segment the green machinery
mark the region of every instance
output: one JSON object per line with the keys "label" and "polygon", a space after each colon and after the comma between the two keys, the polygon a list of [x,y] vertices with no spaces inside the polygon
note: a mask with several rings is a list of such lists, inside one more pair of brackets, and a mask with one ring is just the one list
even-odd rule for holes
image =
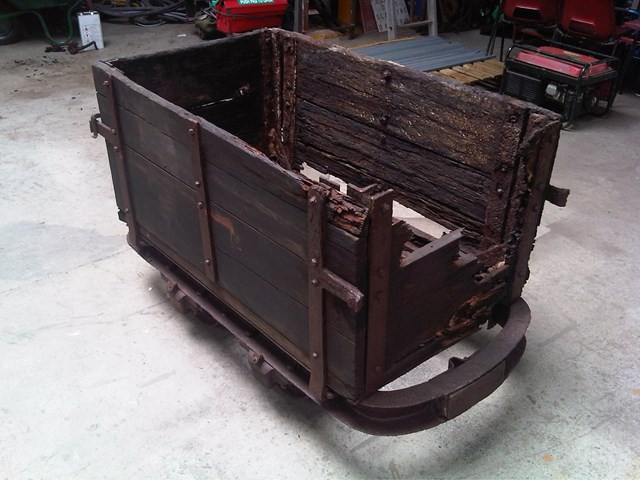
{"label": "green machinery", "polygon": [[[70,41],[73,35],[73,29],[72,16],[75,8],[83,2],[83,0],[0,0],[0,45],[4,45],[14,43],[19,40],[22,34],[22,17],[26,15],[32,15],[36,16],[48,41],[53,45],[65,45]],[[44,18],[40,11],[43,9],[56,8],[66,8],[65,14],[67,35],[62,41],[57,41],[52,38]]]}

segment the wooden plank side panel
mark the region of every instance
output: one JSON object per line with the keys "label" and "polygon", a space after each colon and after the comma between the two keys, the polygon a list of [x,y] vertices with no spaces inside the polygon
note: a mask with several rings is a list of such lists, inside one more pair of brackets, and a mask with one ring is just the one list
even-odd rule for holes
{"label": "wooden plank side panel", "polygon": [[[297,354],[304,363],[308,358],[308,323],[306,289],[306,265],[300,259],[211,203],[218,276],[218,285],[205,283],[218,294],[225,292],[222,298],[232,298],[251,312],[255,326],[271,337],[284,348]],[[168,246],[162,251],[190,273],[202,278],[204,268],[199,235],[195,192],[151,162],[128,148],[129,169],[138,223],[155,238],[159,238]],[[356,324],[353,314],[337,299],[327,298],[327,340],[330,345],[329,369],[339,384],[350,388],[349,395],[355,395],[359,388],[360,378],[357,374],[357,365],[362,354],[355,344]]]}
{"label": "wooden plank side panel", "polygon": [[197,212],[195,192],[182,184],[178,184],[174,179],[160,168],[148,161],[130,148],[126,146],[125,151],[127,162],[127,171],[129,176],[137,223],[158,238],[163,238],[179,256],[204,274],[203,256]]}
{"label": "wooden plank side panel", "polygon": [[388,329],[386,366],[389,367],[403,359],[421,344],[433,338],[435,334],[445,329],[458,309],[476,293],[476,286],[474,278],[483,268],[476,262],[462,259],[454,263],[442,264],[433,268],[425,263],[420,288],[423,293],[408,304],[399,304],[397,294],[392,298],[397,308],[390,313],[388,321],[394,328]]}
{"label": "wooden plank side panel", "polygon": [[261,88],[262,82],[259,34],[253,33],[238,36],[232,39],[226,39],[210,42],[205,45],[172,50],[111,61],[111,65],[120,70],[135,83],[157,94],[171,103],[188,109],[197,106],[236,96],[240,87],[246,84],[255,89]]}
{"label": "wooden plank side panel", "polygon": [[[328,48],[313,42],[301,42],[298,51],[299,70],[298,94],[302,99],[331,110],[338,108],[344,116],[405,140],[425,149],[489,174],[492,170],[496,153],[495,138],[500,137],[509,126],[508,120],[511,115],[521,110],[521,106],[515,105],[508,99],[437,79],[432,76],[386,62],[362,57],[337,47]],[[380,122],[384,116],[385,124]]]}
{"label": "wooden plank side panel", "polygon": [[[212,192],[210,206],[216,251],[223,274],[218,285],[207,285],[236,308],[245,304],[255,322],[264,322],[264,331],[291,352],[304,351],[301,360],[305,361],[307,344],[305,294],[299,283],[306,255],[306,232],[296,225],[306,218],[306,192],[310,182],[267,161],[260,152],[253,150],[232,135],[205,122],[204,135],[212,131],[218,142],[213,148],[220,163],[207,164],[208,188]],[[164,185],[160,190],[177,190],[169,194],[183,198],[176,210],[193,201],[193,178],[189,146],[191,140],[188,133],[190,114],[136,84],[117,71],[111,70],[121,97],[120,110],[126,121],[121,131],[130,156],[152,161],[149,165],[164,173],[163,179],[150,184]],[[350,398],[356,398],[360,387],[363,356],[362,345],[364,319],[348,311],[342,302],[327,294],[327,318],[331,357],[329,368],[332,380],[349,391]],[[355,284],[363,284],[367,271],[356,257],[365,255],[365,241],[332,224],[328,226],[327,266],[338,275]],[[156,225],[151,214],[144,211],[143,216],[151,236],[162,239],[170,231],[166,253],[202,282],[201,256],[197,226]],[[259,192],[270,208],[267,218],[289,219],[289,231],[281,232],[285,220],[273,222],[271,232],[280,244],[245,221],[247,212],[255,210],[255,192]],[[263,287],[253,290],[264,293],[262,297],[249,295],[247,287],[239,281],[245,274]],[[265,302],[285,298],[277,312],[272,312]],[[364,223],[365,209],[344,214]],[[183,248],[180,243],[174,244],[176,237],[191,239],[193,243]],[[159,196],[147,195],[150,212]],[[341,201],[332,196],[331,201],[340,215]],[[277,319],[276,325],[268,325],[264,318]],[[248,255],[247,245],[260,247]],[[241,205],[232,212],[223,208]],[[208,139],[204,138],[202,143],[206,153]],[[216,198],[216,186],[224,193]],[[249,192],[244,202],[235,202]],[[241,294],[229,295],[236,287]],[[262,258],[254,252],[266,250]],[[165,218],[179,217],[177,211]],[[335,212],[330,216],[334,222],[338,216]],[[149,175],[139,175],[149,182]],[[191,235],[185,231],[195,227]],[[168,187],[167,183],[175,183],[175,187]],[[167,206],[156,203],[162,210]]]}
{"label": "wooden plank side panel", "polygon": [[[212,163],[207,168],[208,187],[212,201],[221,208],[236,215],[240,221],[257,228],[271,240],[301,258],[306,259],[306,234],[305,225],[306,213],[294,204],[302,205],[301,197],[307,193],[297,180],[276,183],[274,189],[266,189],[267,184],[260,182],[268,178],[279,180],[283,177],[268,164],[265,169],[242,170],[242,161],[229,161],[228,157],[222,157],[215,153],[216,163],[221,163],[243,180],[251,182],[251,187]],[[123,120],[123,134],[125,142],[130,148],[156,164],[186,185],[193,185],[193,175],[188,147],[159,129],[157,125],[171,125],[170,134],[188,139],[187,126],[185,117],[167,110],[156,112],[155,125],[122,107],[119,112]],[[352,254],[362,253],[364,240],[351,235],[331,225],[328,230],[328,259],[337,274],[354,283],[361,281],[362,269],[353,258]],[[175,121],[158,121],[158,117],[173,117]],[[300,195],[294,198],[291,193],[296,187]],[[244,163],[251,163],[252,158],[246,159]],[[242,152],[242,144],[236,150]],[[282,201],[283,197],[293,202]]]}
{"label": "wooden plank side panel", "polygon": [[447,224],[449,228],[464,226],[480,234],[486,213],[486,200],[484,192],[491,180],[476,171],[418,147],[413,144],[392,136],[386,136],[375,129],[303,100],[298,107],[298,133],[296,145],[297,158],[321,170],[327,170],[348,182],[364,185],[383,181],[385,186],[394,189],[402,200],[411,207]]}

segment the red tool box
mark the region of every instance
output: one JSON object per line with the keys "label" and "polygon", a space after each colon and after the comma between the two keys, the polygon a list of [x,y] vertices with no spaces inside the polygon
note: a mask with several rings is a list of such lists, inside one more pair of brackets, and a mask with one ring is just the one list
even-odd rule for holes
{"label": "red tool box", "polygon": [[288,4],[287,0],[221,0],[216,5],[217,29],[228,34],[244,32],[266,27],[271,27],[280,26],[282,21],[283,16]]}

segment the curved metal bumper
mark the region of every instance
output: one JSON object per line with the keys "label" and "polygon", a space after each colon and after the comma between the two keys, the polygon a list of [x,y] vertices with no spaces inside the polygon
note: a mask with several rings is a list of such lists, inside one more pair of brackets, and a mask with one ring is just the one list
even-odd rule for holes
{"label": "curved metal bumper", "polygon": [[326,409],[346,423],[359,430],[375,435],[397,435],[411,433],[430,428],[454,418],[484,399],[501,385],[521,358],[526,346],[525,333],[530,322],[530,309],[524,300],[520,299],[512,305],[510,315],[499,334],[486,346],[472,355],[462,364],[422,383],[409,387],[392,391],[379,391],[356,404],[350,404],[342,400],[323,405]]}

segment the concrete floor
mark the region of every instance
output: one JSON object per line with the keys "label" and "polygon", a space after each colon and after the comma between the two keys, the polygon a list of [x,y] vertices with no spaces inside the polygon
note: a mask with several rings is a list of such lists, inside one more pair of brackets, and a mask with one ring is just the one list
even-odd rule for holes
{"label": "concrete floor", "polygon": [[508,381],[493,395],[462,416],[436,429],[396,438],[372,437],[350,429],[307,400],[293,398],[255,383],[245,364],[243,351],[229,335],[176,313],[164,298],[158,274],[125,245],[125,226],[117,220],[104,142],[90,138],[87,119],[97,111],[89,65],[97,60],[200,42],[189,25],[146,28],[103,24],[107,48],[98,52],[44,54],[45,42],[36,38],[0,48],[0,319],[0,479],[335,478],[539,479],[544,478],[640,479],[640,371],[638,360],[640,197],[640,156],[638,136],[640,97],[620,95],[607,119],[580,119],[572,131],[563,132],[552,182],[573,191],[565,209],[547,205],[531,264],[532,276],[523,294],[533,313],[526,354]]}

